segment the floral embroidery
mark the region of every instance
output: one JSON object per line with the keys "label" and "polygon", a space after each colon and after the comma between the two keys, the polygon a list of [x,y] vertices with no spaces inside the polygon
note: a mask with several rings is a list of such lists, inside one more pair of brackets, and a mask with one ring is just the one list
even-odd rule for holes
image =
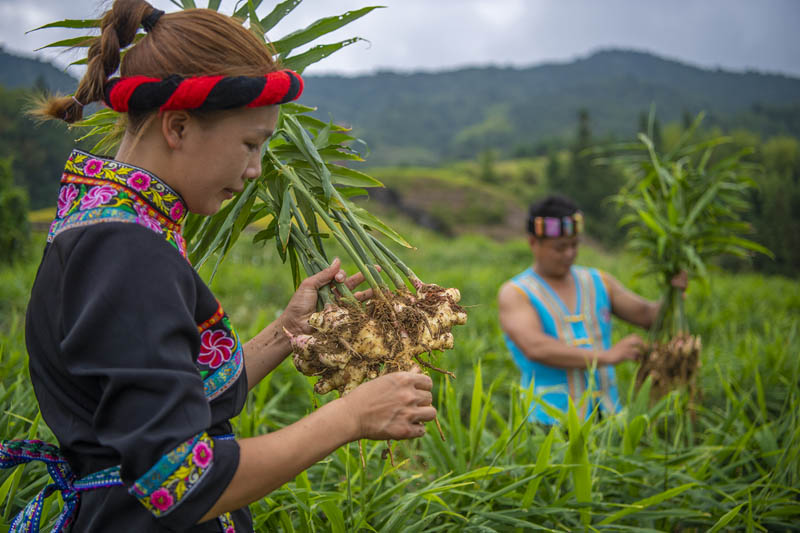
{"label": "floral embroidery", "polygon": [[236,343],[222,330],[211,331],[207,330],[201,334],[201,345],[200,354],[197,360],[200,364],[205,364],[214,369],[219,367],[231,358],[232,350]]}
{"label": "floral embroidery", "polygon": [[127,184],[133,189],[139,192],[145,191],[149,187],[151,179],[148,175],[140,171],[135,171],[131,175],[127,180]]}
{"label": "floral embroidery", "polygon": [[[198,331],[201,335],[201,353],[197,361],[198,366],[205,365],[213,370],[211,372],[201,367],[200,372],[203,379],[205,396],[210,401],[218,397],[231,387],[241,375],[243,367],[243,350],[237,334],[230,322],[221,305],[217,303],[217,309],[214,314],[198,326]],[[211,348],[216,348],[222,338],[227,339],[217,361],[216,362]],[[216,367],[210,363],[219,362]],[[215,333],[221,334],[214,337]]]}
{"label": "floral embroidery", "polygon": [[171,495],[168,490],[162,488],[155,491],[150,497],[150,501],[154,507],[160,511],[164,511],[168,509],[173,505],[174,501]]}
{"label": "floral embroidery", "polygon": [[212,374],[204,378],[204,390],[206,398],[210,401],[224,393],[240,376],[243,368],[243,353],[241,345],[237,342],[237,347],[231,359],[220,367]]}
{"label": "floral embroidery", "polygon": [[103,159],[75,149],[66,163],[59,193],[57,215],[51,225],[48,242],[52,241],[60,232],[73,228],[107,222],[124,222],[138,224],[161,235],[186,259],[186,243],[181,233],[181,224],[186,215],[185,203],[169,186],[147,171],[123,164],[111,159]]}
{"label": "floral embroidery", "polygon": [[224,533],[236,533],[235,526],[231,514],[227,512],[217,518]]}
{"label": "floral embroidery", "polygon": [[76,199],[79,193],[77,187],[69,183],[66,187],[62,187],[59,193],[57,205],[57,217],[64,217],[70,209],[74,200]]}
{"label": "floral embroidery", "polygon": [[184,213],[185,208],[182,202],[176,202],[170,211],[170,216],[175,220],[181,219]]}
{"label": "floral embroidery", "polygon": [[209,446],[203,442],[198,442],[194,449],[194,453],[193,460],[194,464],[201,468],[206,468],[211,461],[213,457],[213,452]]}
{"label": "floral embroidery", "polygon": [[[172,218],[172,209],[177,202],[185,205],[179,195],[168,185],[146,170],[132,166],[110,159],[101,158],[76,149],[71,154],[65,166],[65,174],[77,177],[89,177],[102,180],[108,184],[117,184],[130,191],[154,208],[165,220],[179,225],[183,222],[183,218]],[[185,217],[185,209],[181,209],[181,215]],[[136,174],[141,174],[137,179]]]}
{"label": "floral embroidery", "polygon": [[158,517],[168,514],[181,504],[213,466],[213,439],[204,432],[181,444],[160,458],[156,464],[133,484],[129,490],[152,514]]}
{"label": "floral embroidery", "polygon": [[94,158],[87,161],[85,166],[84,171],[87,176],[94,176],[98,174],[102,169],[103,165],[103,161]]}
{"label": "floral embroidery", "polygon": [[117,191],[112,187],[103,185],[101,186],[92,187],[86,194],[82,196],[80,204],[82,210],[97,207],[108,202],[113,197],[117,195]]}
{"label": "floral embroidery", "polygon": [[175,244],[181,255],[185,258],[187,257],[186,246],[186,242],[181,233],[175,231],[174,234]]}
{"label": "floral embroidery", "polygon": [[152,230],[158,233],[162,233],[163,231],[158,221],[151,217],[147,208],[138,204],[134,204],[134,208],[138,216],[137,217],[136,222],[147,228]]}

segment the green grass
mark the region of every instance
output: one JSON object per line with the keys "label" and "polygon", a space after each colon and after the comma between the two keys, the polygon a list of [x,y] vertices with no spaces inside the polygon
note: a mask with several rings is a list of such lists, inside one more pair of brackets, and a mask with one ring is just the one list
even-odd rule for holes
{"label": "green grass", "polygon": [[[691,284],[686,306],[693,330],[703,336],[704,348],[699,381],[703,399],[690,407],[687,395],[679,390],[650,407],[646,391],[638,396],[630,387],[635,367],[628,362],[618,369],[626,407],[618,416],[584,422],[567,415],[561,427],[550,430],[525,421],[531,393],[518,387],[519,376],[506,351],[496,318],[496,292],[501,282],[528,266],[531,258],[522,238],[500,244],[475,235],[446,240],[410,227],[401,232],[421,249],[401,253],[424,280],[460,288],[470,315],[468,324],[455,330],[456,348],[437,357],[437,364],[457,373],[455,382],[435,375],[434,399],[447,440],[442,443],[432,425],[424,439],[392,444],[396,468],[380,457],[387,444],[365,442],[367,469],[362,469],[355,444],[346,446],[252,507],[258,531],[521,531],[525,530],[596,531],[782,531],[792,529],[800,519],[800,304],[796,281],[750,274],[716,274],[709,289]],[[0,400],[0,437],[53,439],[45,424],[37,419],[38,409],[29,383],[24,345],[24,309],[39,253],[27,264],[0,271]],[[233,250],[211,286],[244,337],[252,335],[274,318],[291,293],[291,275],[276,257],[273,245],[257,247],[241,241]],[[234,423],[240,437],[280,429],[328,399],[311,393],[311,382],[286,362],[251,393],[244,410]],[[48,480],[43,468],[30,466],[0,474],[0,512],[6,521]],[[633,278],[638,264],[629,256],[608,254],[584,247],[579,262],[608,270],[636,291],[655,299],[656,284]],[[51,519],[57,510],[58,498],[51,497],[45,509]],[[615,338],[632,331],[627,325],[615,324]]]}

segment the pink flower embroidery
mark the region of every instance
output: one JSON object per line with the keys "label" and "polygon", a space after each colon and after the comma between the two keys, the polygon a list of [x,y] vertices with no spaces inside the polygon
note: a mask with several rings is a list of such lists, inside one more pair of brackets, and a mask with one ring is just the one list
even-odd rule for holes
{"label": "pink flower embroidery", "polygon": [[207,468],[213,457],[213,451],[207,443],[200,441],[194,446],[192,459],[195,465],[201,468]]}
{"label": "pink flower embroidery", "polygon": [[180,233],[176,232],[174,234],[177,246],[177,247],[179,251],[183,257],[186,257],[186,242],[185,240]]}
{"label": "pink flower embroidery", "polygon": [[147,190],[151,182],[151,178],[146,174],[142,172],[138,171],[131,174],[131,176],[127,180],[127,184],[133,189],[140,192]]}
{"label": "pink flower embroidery", "polygon": [[201,336],[201,345],[200,354],[197,361],[202,364],[206,364],[212,368],[217,368],[230,359],[234,344],[234,340],[226,335],[225,331],[219,330],[214,331],[206,330]]}
{"label": "pink flower embroidery", "polygon": [[170,214],[171,218],[175,221],[179,221],[184,213],[184,206],[181,201],[177,201],[171,209]]}
{"label": "pink flower embroidery", "polygon": [[106,203],[113,197],[117,195],[117,191],[113,188],[109,186],[104,185],[91,188],[81,199],[81,209],[88,209],[96,207]]}
{"label": "pink flower embroidery", "polygon": [[236,533],[234,527],[230,526],[228,526],[225,531],[225,533]]}
{"label": "pink flower embroidery", "polygon": [[174,501],[172,496],[168,490],[164,488],[160,488],[151,494],[150,501],[153,506],[160,511],[164,511],[168,509],[173,505]]}
{"label": "pink flower embroidery", "polygon": [[163,229],[157,220],[149,215],[147,208],[135,203],[134,207],[137,213],[136,223],[146,227],[158,233],[163,233]]}
{"label": "pink flower embroidery", "polygon": [[78,189],[72,184],[70,184],[65,187],[62,187],[59,193],[57,204],[57,213],[59,217],[65,216],[72,206],[72,203],[78,195]]}
{"label": "pink flower embroidery", "polygon": [[94,176],[98,174],[102,169],[103,165],[103,161],[96,159],[90,159],[86,164],[84,168],[84,173],[88,176]]}

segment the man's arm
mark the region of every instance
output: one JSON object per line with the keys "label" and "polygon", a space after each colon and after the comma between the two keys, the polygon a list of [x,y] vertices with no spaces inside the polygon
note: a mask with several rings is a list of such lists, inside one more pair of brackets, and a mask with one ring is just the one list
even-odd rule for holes
{"label": "man's arm", "polygon": [[597,360],[597,364],[615,364],[621,361],[637,358],[640,339],[636,336],[626,337],[609,350],[605,351],[588,350],[570,346],[544,333],[539,317],[524,292],[511,282],[506,282],[501,288],[498,296],[499,318],[502,329],[520,349],[526,358],[550,366],[561,368],[585,368]]}
{"label": "man's arm", "polygon": [[656,320],[660,307],[660,303],[648,300],[631,291],[615,278],[609,274],[603,272],[603,278],[607,285],[612,313],[619,318],[644,329],[649,329]]}

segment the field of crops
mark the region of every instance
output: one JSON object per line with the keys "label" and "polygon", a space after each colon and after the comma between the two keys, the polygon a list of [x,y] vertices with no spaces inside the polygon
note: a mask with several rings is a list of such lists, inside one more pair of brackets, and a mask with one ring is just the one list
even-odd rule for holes
{"label": "field of crops", "polygon": [[[434,396],[447,442],[442,442],[431,424],[426,436],[414,442],[392,443],[395,467],[381,457],[387,443],[365,442],[366,470],[361,465],[356,444],[346,446],[252,507],[258,531],[574,531],[784,531],[800,528],[800,295],[796,281],[748,274],[714,274],[710,288],[691,284],[686,306],[693,330],[702,336],[704,347],[699,385],[703,396],[692,406],[684,392],[676,392],[650,407],[646,394],[636,395],[630,386],[636,368],[628,362],[618,369],[626,408],[616,417],[582,422],[570,415],[561,427],[550,429],[525,422],[531,393],[518,387],[518,374],[505,350],[496,317],[495,295],[501,282],[529,265],[530,255],[522,239],[499,244],[474,235],[447,240],[407,227],[403,234],[422,249],[401,254],[424,280],[460,288],[470,315],[468,324],[455,329],[456,349],[439,356],[437,364],[456,373],[455,382],[436,374]],[[35,256],[28,263],[0,270],[0,437],[53,439],[39,415],[28,378],[24,339],[24,309],[37,264]],[[256,247],[241,239],[219,272],[212,286],[243,337],[249,337],[274,318],[291,292],[291,277],[272,247]],[[241,437],[272,431],[297,419],[328,398],[314,396],[310,381],[287,361],[252,393],[235,426]],[[49,480],[42,466],[30,466],[12,473],[0,472],[0,528]],[[656,286],[634,278],[637,263],[628,256],[610,255],[584,248],[579,261],[608,270],[638,292],[654,299]],[[43,526],[56,514],[60,501],[53,495],[45,506]],[[616,324],[616,339],[631,329]]]}

